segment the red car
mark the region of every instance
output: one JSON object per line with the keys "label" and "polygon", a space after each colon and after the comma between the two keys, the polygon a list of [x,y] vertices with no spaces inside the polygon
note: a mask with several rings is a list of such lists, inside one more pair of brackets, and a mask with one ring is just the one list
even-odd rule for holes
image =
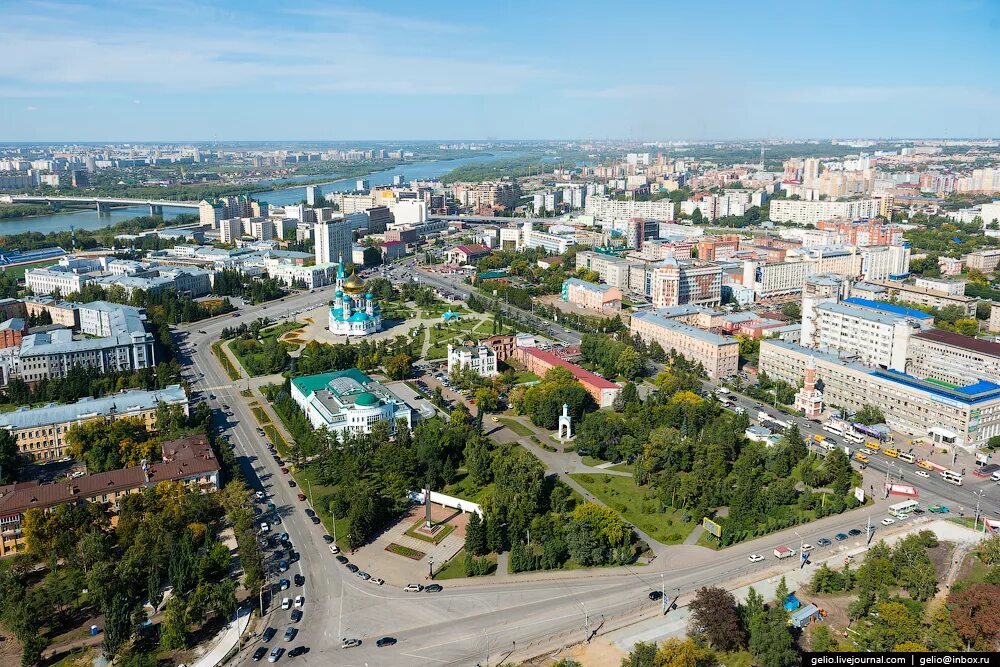
{"label": "red car", "polygon": [[299,493],[298,496],[297,495],[299,501],[306,501],[306,499],[307,499],[305,494]]}
{"label": "red car", "polygon": [[287,467],[283,467],[282,466],[281,471],[283,474],[287,474],[289,473],[289,469]]}

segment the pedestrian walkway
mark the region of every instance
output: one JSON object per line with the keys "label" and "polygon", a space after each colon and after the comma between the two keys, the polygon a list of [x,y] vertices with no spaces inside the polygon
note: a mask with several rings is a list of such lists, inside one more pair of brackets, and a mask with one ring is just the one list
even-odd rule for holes
{"label": "pedestrian walkway", "polygon": [[693,545],[697,544],[700,537],[705,532],[704,525],[698,524],[685,539],[682,544],[689,545]]}
{"label": "pedestrian walkway", "polygon": [[211,641],[208,651],[192,663],[192,667],[217,667],[225,662],[229,656],[239,648],[240,639],[248,627],[251,617],[250,607],[246,607],[237,611],[236,618],[224,627]]}

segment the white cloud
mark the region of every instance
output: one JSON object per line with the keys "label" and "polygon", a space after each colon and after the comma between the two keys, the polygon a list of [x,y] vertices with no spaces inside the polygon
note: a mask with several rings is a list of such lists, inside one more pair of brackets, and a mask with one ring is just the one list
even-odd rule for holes
{"label": "white cloud", "polygon": [[0,80],[10,81],[10,89],[24,95],[55,87],[65,93],[90,92],[97,87],[126,86],[157,91],[254,90],[260,94],[313,91],[408,95],[437,94],[489,95],[517,91],[554,74],[527,60],[490,53],[469,57],[440,40],[441,35],[460,26],[342,7],[287,10],[297,15],[264,27],[258,17],[250,24],[242,17],[191,4],[163,5],[156,4],[141,13],[152,19],[139,23],[132,5],[123,5],[124,10],[95,9],[84,11],[86,19],[71,12],[55,11],[48,3],[22,6],[0,24],[0,39],[6,55],[0,61]]}
{"label": "white cloud", "polygon": [[37,109],[37,107],[33,106],[27,106],[26,109],[28,111],[36,111]]}
{"label": "white cloud", "polygon": [[633,99],[638,100],[656,98],[667,98],[677,93],[676,88],[669,86],[651,83],[646,84],[638,83],[634,84],[625,84],[609,87],[589,89],[569,89],[564,91],[564,95],[571,97],[602,99]]}

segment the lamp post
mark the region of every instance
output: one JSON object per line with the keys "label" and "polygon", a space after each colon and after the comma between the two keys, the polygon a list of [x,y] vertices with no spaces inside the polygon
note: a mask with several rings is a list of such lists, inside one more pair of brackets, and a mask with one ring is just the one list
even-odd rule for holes
{"label": "lamp post", "polygon": [[[976,511],[974,523],[974,530],[978,530],[978,520],[980,513],[980,502],[986,490],[981,489],[978,491],[973,493],[977,498]],[[984,530],[985,528],[985,519],[984,521]]]}
{"label": "lamp post", "polygon": [[429,558],[429,572],[428,579],[433,579],[433,567],[434,561],[432,556],[430,557]]}
{"label": "lamp post", "polygon": [[588,644],[590,640],[589,619],[589,612],[583,602],[579,600],[579,603],[584,611],[585,619],[585,629],[586,633],[585,640]]}
{"label": "lamp post", "polygon": [[664,616],[667,612],[664,583],[664,575],[665,574],[661,573],[661,610]]}

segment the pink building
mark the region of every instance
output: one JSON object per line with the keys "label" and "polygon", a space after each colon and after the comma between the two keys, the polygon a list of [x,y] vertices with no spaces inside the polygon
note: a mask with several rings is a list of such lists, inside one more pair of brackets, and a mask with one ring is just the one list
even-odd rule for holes
{"label": "pink building", "polygon": [[623,294],[619,288],[594,283],[574,278],[570,278],[563,282],[562,297],[564,301],[593,310],[608,313],[620,313]]}

